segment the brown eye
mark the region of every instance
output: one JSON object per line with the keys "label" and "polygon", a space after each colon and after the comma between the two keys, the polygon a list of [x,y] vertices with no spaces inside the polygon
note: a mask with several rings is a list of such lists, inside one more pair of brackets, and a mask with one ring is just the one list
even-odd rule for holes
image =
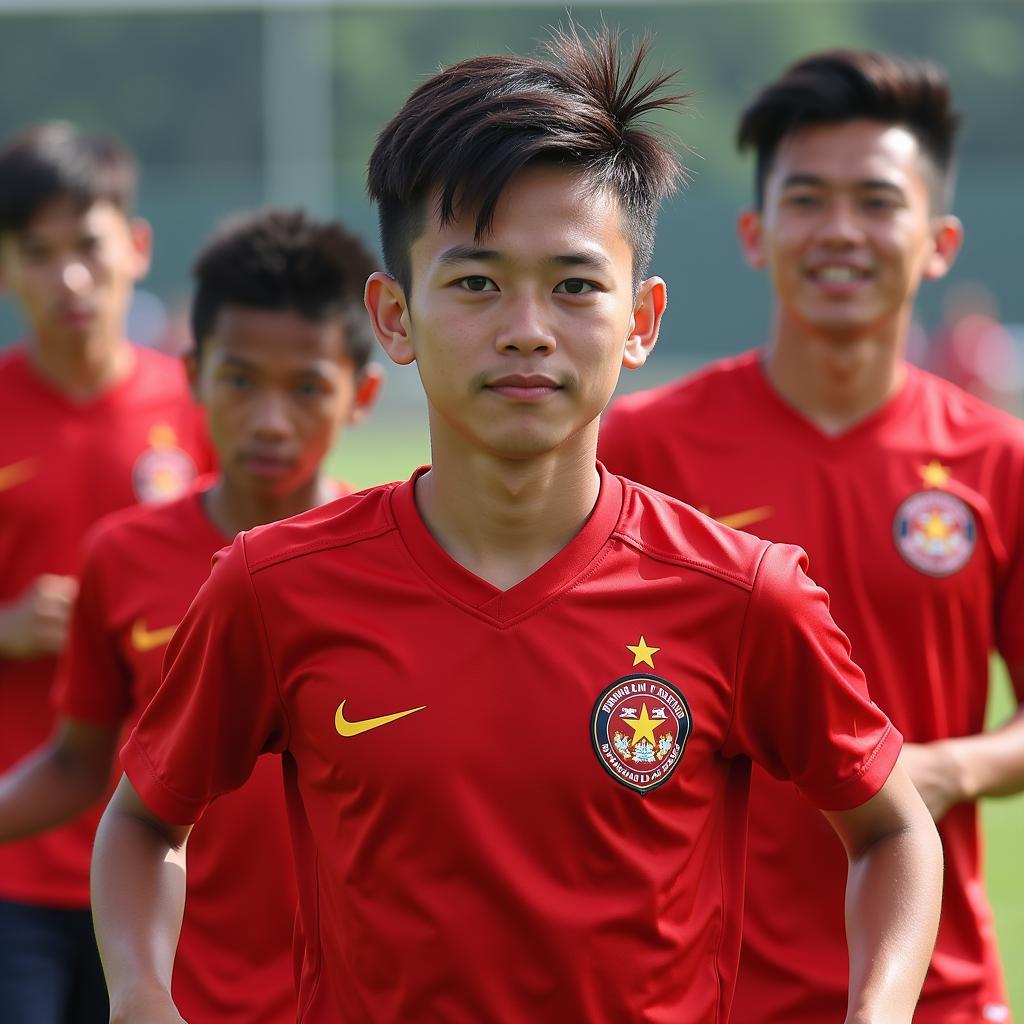
{"label": "brown eye", "polygon": [[572,278],[561,282],[556,286],[555,291],[565,294],[574,295],[583,295],[596,290],[596,286],[591,282],[581,279]]}

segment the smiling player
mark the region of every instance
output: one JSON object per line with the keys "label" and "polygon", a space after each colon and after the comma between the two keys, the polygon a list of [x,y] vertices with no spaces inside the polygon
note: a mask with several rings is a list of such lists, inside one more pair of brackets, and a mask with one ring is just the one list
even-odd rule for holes
{"label": "smiling player", "polygon": [[[361,419],[375,398],[381,375],[368,361],[374,341],[362,307],[362,285],[377,264],[364,247],[338,225],[317,223],[298,213],[271,211],[228,222],[198,257],[192,319],[196,349],[188,364],[195,393],[204,406],[222,472],[179,500],[155,509],[133,509],[104,520],[87,543],[79,593],[57,691],[58,729],[50,744],[0,779],[0,838],[36,833],[69,819],[107,792],[120,729],[133,724],[157,688],[167,642],[209,572],[211,559],[238,531],[298,513],[338,495],[338,486],[322,478],[321,462],[343,426]],[[211,803],[190,844],[187,908],[173,978],[174,997],[190,1021],[224,1024],[282,1024],[296,1016],[292,945],[296,898],[279,762],[262,758],[245,787]]]}
{"label": "smiling player", "polygon": [[[609,466],[770,540],[801,544],[809,553],[812,574],[830,593],[834,615],[850,637],[874,697],[909,741],[902,758],[939,824],[947,860],[943,911],[934,958],[915,1020],[924,1024],[971,1024],[1010,1020],[982,878],[976,799],[1024,787],[1024,715],[984,735],[990,649],[995,645],[1007,660],[1018,696],[1024,698],[1024,436],[1020,423],[908,364],[904,355],[913,302],[921,282],[944,276],[960,248],[961,225],[949,212],[956,118],[944,74],[932,66],[865,52],[842,51],[806,57],[765,88],[742,115],[739,141],[757,152],[756,208],[741,214],[740,241],[749,264],[770,273],[776,308],[767,348],[716,364],[690,378],[616,403],[603,429],[601,452]],[[805,801],[765,772],[755,770],[751,798],[751,838],[744,943],[734,1016],[735,1024],[813,1024],[842,1017],[849,967],[842,937],[845,856],[841,846]]]}
{"label": "smiling player", "polygon": [[751,757],[794,781],[827,815],[850,849],[854,1021],[909,1022],[934,935],[941,868],[935,827],[896,760],[901,738],[865,697],[862,678],[795,548],[777,547],[721,527],[680,504],[608,474],[595,464],[598,419],[623,367],[639,367],[654,344],[665,303],[664,281],[643,277],[652,249],[656,208],[678,174],[674,156],[640,118],[671,103],[642,78],[643,51],[623,68],[614,36],[586,43],[572,33],[556,36],[547,59],[503,56],[468,59],[422,84],[382,133],[370,162],[369,189],[379,206],[388,273],[371,276],[365,297],[378,339],[396,364],[416,363],[428,401],[433,464],[404,483],[374,489],[277,526],[244,534],[218,564],[172,643],[164,683],[121,755],[126,772],[98,833],[93,878],[98,933],[118,1021],[178,1022],[165,982],[181,882],[167,866],[211,796],[244,782],[261,752],[279,751],[285,763],[304,945],[298,1016],[303,1022],[522,1021],[543,1018],[599,1024],[657,1018],[691,1024],[727,1019],[738,952],[746,794]]}

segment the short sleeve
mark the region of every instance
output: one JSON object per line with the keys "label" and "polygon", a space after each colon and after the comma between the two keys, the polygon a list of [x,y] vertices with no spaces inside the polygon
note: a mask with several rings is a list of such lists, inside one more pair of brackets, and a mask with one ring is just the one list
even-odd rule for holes
{"label": "short sleeve", "polygon": [[67,644],[60,658],[51,700],[57,714],[99,726],[119,727],[130,711],[132,702],[132,674],[118,647],[116,632],[111,627],[107,567],[112,555],[110,547],[93,538],[86,542],[79,580],[79,591],[73,608]]}
{"label": "short sleeve", "polygon": [[726,754],[746,754],[777,778],[791,780],[811,802],[822,809],[843,810],[855,807],[877,794],[888,777],[901,749],[902,737],[869,698],[863,674],[851,658],[850,643],[831,617],[826,593],[806,576],[806,554],[790,545],[768,545],[760,563],[750,599],[738,654],[733,718],[725,749]]}
{"label": "short sleeve", "polygon": [[198,819],[206,805],[219,795],[239,787],[247,780],[260,754],[282,750],[287,740],[287,728],[260,611],[245,559],[244,534],[216,557],[213,571],[197,595],[168,647],[161,685],[121,752],[122,767],[149,809],[172,823],[189,824]]}

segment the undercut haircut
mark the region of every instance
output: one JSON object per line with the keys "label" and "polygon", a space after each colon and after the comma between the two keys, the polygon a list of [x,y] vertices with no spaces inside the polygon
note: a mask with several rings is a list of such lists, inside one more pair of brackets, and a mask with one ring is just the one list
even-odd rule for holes
{"label": "undercut haircut", "polygon": [[543,163],[579,170],[589,187],[612,190],[620,202],[625,234],[632,246],[634,282],[643,276],[653,253],[657,211],[662,200],[674,191],[684,172],[664,132],[643,119],[650,113],[678,106],[687,96],[662,94],[677,72],[644,77],[650,42],[645,37],[629,55],[623,55],[619,34],[604,28],[592,35],[572,26],[554,30],[540,57],[505,55],[475,57],[446,68],[418,87],[379,135],[369,162],[367,187],[370,197],[378,204],[381,240],[386,267],[408,292],[411,282],[410,249],[430,214],[446,227],[464,212],[474,212],[477,241],[490,231],[499,197],[511,178],[525,166]]}
{"label": "undercut haircut", "polygon": [[344,326],[345,354],[359,373],[367,366],[376,342],[362,301],[366,279],[380,267],[377,259],[359,238],[336,222],[318,222],[301,210],[270,209],[236,216],[224,222],[200,252],[192,268],[195,286],[191,312],[191,323],[196,357],[201,357],[203,345],[216,328],[217,315],[227,306],[278,312],[293,312],[312,322],[320,323],[336,319]]}
{"label": "undercut haircut", "polygon": [[741,151],[750,148],[756,152],[755,197],[758,209],[763,207],[765,184],[779,146],[785,137],[806,127],[863,119],[904,127],[915,137],[933,172],[932,204],[938,212],[947,209],[952,199],[956,135],[962,119],[953,109],[948,76],[938,65],[924,60],[901,58],[873,51],[838,49],[808,55],[788,67],[778,78],[764,87],[742,114],[736,140]]}
{"label": "undercut haircut", "polygon": [[0,234],[22,233],[44,206],[57,199],[69,198],[83,210],[100,201],[109,202],[129,218],[133,211],[138,180],[138,162],[128,148],[112,137],[83,134],[72,124],[62,121],[51,121],[32,126],[6,141],[0,148]]}

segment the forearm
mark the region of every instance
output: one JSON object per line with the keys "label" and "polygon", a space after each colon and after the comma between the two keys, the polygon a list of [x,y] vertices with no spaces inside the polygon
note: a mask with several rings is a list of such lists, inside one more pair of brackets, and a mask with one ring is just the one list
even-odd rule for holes
{"label": "forearm", "polygon": [[92,865],[92,905],[97,939],[110,996],[112,1021],[138,1020],[139,1007],[161,1004],[168,1012],[173,1006],[170,996],[171,973],[184,908],[185,886],[184,833],[179,849],[158,827],[118,799],[125,779],[104,815],[97,833]]}
{"label": "forearm", "polygon": [[0,843],[13,841],[43,832],[67,822],[102,798],[109,789],[109,766],[88,764],[62,750],[56,737],[44,747],[29,755],[0,777]]}
{"label": "forearm", "polygon": [[1024,710],[1019,712],[998,729],[976,735],[939,741],[946,749],[952,763],[952,769],[959,780],[960,799],[968,801],[988,797],[1012,795],[1024,790]]}
{"label": "forearm", "polygon": [[921,818],[902,830],[879,840],[851,860],[847,886],[846,917],[850,964],[849,1024],[910,1024],[934,945],[938,925],[942,880],[942,855],[939,841],[922,805]]}

